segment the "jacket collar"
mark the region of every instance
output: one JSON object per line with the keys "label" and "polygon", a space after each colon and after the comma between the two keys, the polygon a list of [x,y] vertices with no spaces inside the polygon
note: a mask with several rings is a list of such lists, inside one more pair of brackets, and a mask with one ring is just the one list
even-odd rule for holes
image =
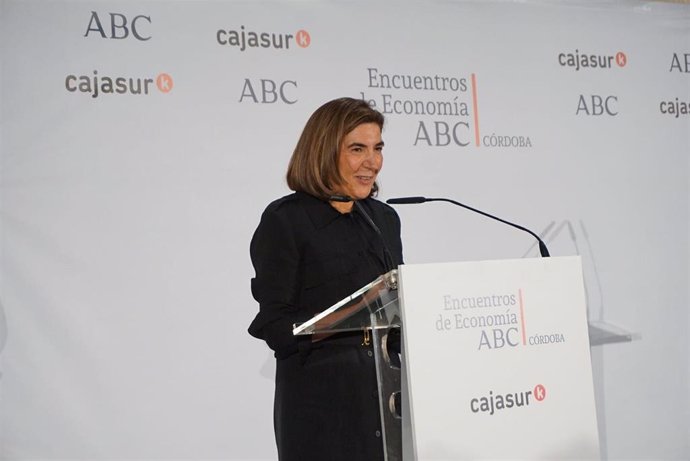
{"label": "jacket collar", "polygon": [[[297,198],[302,202],[305,209],[312,222],[316,228],[323,228],[337,219],[337,217],[359,214],[355,206],[350,213],[341,213],[337,210],[326,200],[321,199],[304,192],[299,191],[295,193]],[[366,207],[369,199],[363,199],[358,201]]]}
{"label": "jacket collar", "polygon": [[339,211],[332,207],[328,201],[320,199],[304,192],[297,191],[296,195],[298,199],[302,203],[307,214],[316,228],[319,229],[324,227],[331,223],[342,215]]}

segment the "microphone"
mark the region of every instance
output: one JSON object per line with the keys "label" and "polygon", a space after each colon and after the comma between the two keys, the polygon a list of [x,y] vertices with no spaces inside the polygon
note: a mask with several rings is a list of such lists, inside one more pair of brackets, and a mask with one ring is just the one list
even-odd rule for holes
{"label": "microphone", "polygon": [[330,195],[328,199],[329,201],[345,203],[353,201],[354,200],[350,197],[346,195]]}
{"label": "microphone", "polygon": [[423,203],[427,201],[433,200],[435,199],[428,199],[424,197],[418,196],[414,196],[410,197],[393,198],[386,200],[386,203],[391,204],[412,204]]}
{"label": "microphone", "polygon": [[453,200],[445,198],[428,198],[420,196],[412,196],[410,197],[406,197],[394,198],[386,200],[386,203],[391,204],[413,204],[436,201],[441,201],[451,203],[490,218],[508,225],[528,233],[534,237],[538,241],[540,253],[542,257],[549,257],[550,255],[546,245],[539,236],[530,230],[524,227],[497,217],[477,209]]}

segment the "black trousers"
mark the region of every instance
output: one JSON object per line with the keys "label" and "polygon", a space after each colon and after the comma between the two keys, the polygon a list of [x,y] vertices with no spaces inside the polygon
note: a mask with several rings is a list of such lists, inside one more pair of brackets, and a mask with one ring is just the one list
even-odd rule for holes
{"label": "black trousers", "polygon": [[292,355],[284,359],[278,359],[276,366],[276,383],[274,407],[274,425],[280,461],[372,461],[383,460],[383,443],[380,418],[375,363],[372,346],[362,346],[362,333],[356,333],[323,340],[306,353]]}

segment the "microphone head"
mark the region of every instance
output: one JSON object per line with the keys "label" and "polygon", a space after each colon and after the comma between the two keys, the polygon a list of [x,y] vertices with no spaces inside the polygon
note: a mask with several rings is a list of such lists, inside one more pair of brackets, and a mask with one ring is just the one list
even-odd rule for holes
{"label": "microphone head", "polygon": [[427,201],[426,197],[418,196],[413,196],[411,197],[405,197],[393,198],[386,200],[386,203],[391,204],[412,204],[423,203]]}
{"label": "microphone head", "polygon": [[330,201],[337,202],[344,202],[342,203],[354,201],[353,200],[350,196],[345,195],[331,195],[328,200]]}

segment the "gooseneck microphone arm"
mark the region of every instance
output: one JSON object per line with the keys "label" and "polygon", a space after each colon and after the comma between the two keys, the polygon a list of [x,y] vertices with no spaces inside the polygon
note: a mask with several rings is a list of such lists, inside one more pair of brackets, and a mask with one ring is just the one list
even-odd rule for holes
{"label": "gooseneck microphone arm", "polygon": [[528,233],[534,237],[538,241],[540,253],[542,257],[549,257],[550,255],[546,245],[539,236],[530,230],[522,226],[505,220],[482,211],[472,207],[450,199],[444,198],[429,198],[418,196],[414,197],[409,197],[393,198],[386,201],[389,204],[411,204],[437,201],[448,202],[477,213]]}
{"label": "gooseneck microphone arm", "polygon": [[360,203],[359,201],[354,201],[354,207],[364,216],[365,220],[369,226],[373,229],[380,239],[382,243],[384,254],[384,264],[386,267],[386,273],[396,268],[391,254],[389,250],[384,237],[378,226],[374,222],[373,220]]}

